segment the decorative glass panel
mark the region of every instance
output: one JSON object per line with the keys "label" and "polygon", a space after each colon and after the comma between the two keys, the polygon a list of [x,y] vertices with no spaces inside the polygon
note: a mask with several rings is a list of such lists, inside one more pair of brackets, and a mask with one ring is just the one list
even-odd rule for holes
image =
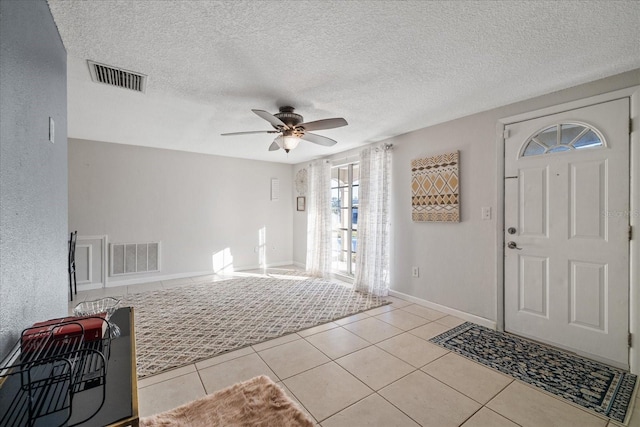
{"label": "decorative glass panel", "polygon": [[545,149],[546,148],[534,141],[530,141],[526,148],[524,153],[523,156],[529,156],[543,154],[545,153]]}
{"label": "decorative glass panel", "polygon": [[544,130],[534,137],[538,142],[543,144],[545,147],[549,148],[557,145],[558,134],[557,130],[557,126],[553,126]]}
{"label": "decorative glass panel", "polygon": [[574,148],[578,149],[582,148],[586,148],[602,146],[602,142],[600,139],[593,131],[589,130],[587,133],[580,137],[577,141],[573,143]]}
{"label": "decorative glass panel", "polygon": [[603,140],[595,129],[592,129],[586,125],[571,123],[564,123],[552,126],[543,129],[529,139],[524,146],[521,157],[533,156],[545,154],[563,152],[586,148],[601,148],[605,146]]}
{"label": "decorative glass panel", "polygon": [[551,153],[552,153],[568,151],[570,150],[569,146],[558,145],[558,146],[553,147],[551,148],[546,152]]}
{"label": "decorative glass panel", "polygon": [[575,140],[575,138],[582,134],[586,128],[584,126],[575,124],[561,124],[561,144],[568,145]]}

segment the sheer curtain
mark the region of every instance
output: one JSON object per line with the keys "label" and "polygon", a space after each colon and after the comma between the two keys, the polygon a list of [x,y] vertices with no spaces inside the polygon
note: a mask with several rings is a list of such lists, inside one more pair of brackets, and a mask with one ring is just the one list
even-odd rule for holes
{"label": "sheer curtain", "polygon": [[391,174],[391,160],[392,154],[391,145],[366,148],[360,152],[359,219],[358,224],[358,247],[354,285],[355,290],[367,292],[377,296],[387,296],[389,289],[389,280],[390,214],[389,197]]}
{"label": "sheer curtain", "polygon": [[306,269],[311,275],[318,277],[328,277],[331,269],[331,168],[329,160],[318,160],[311,163],[308,169],[307,225],[307,246]]}

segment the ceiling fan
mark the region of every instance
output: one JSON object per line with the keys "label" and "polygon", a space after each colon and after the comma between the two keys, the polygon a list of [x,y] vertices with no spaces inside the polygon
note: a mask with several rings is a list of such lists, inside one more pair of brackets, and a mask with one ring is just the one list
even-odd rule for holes
{"label": "ceiling fan", "polygon": [[304,123],[302,116],[294,112],[294,108],[289,106],[282,106],[275,115],[263,110],[251,109],[255,114],[267,121],[272,125],[275,130],[238,132],[221,134],[222,136],[267,133],[279,134],[269,147],[269,151],[274,151],[283,148],[287,153],[298,145],[301,139],[317,144],[325,146],[333,146],[338,142],[330,138],[309,132],[312,131],[330,129],[346,126],[349,123],[343,118],[333,118],[325,119]]}

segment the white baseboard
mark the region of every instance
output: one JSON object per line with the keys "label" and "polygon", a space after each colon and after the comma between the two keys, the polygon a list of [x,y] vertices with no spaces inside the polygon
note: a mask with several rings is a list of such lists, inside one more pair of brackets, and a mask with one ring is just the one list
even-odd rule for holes
{"label": "white baseboard", "polygon": [[82,291],[86,291],[90,290],[103,288],[103,283],[84,283],[82,284],[77,284],[77,288],[79,292]]}
{"label": "white baseboard", "polygon": [[177,279],[189,277],[210,275],[215,273],[212,271],[201,271],[197,272],[190,272],[173,274],[167,275],[147,276],[115,281],[114,280],[110,280],[107,285],[108,288],[115,287],[139,284],[144,283],[160,281],[165,280]]}
{"label": "white baseboard", "polygon": [[[285,262],[268,263],[266,267],[267,268],[275,268],[279,267],[295,265],[292,261],[283,261]],[[247,266],[243,266],[234,268],[234,271],[244,271],[251,270],[262,269],[265,267],[261,265],[249,265]]]}
{"label": "white baseboard", "polygon": [[391,296],[398,297],[425,307],[439,311],[462,319],[491,329],[496,330],[497,325],[496,321],[488,319],[468,313],[452,308],[429,301],[409,295],[397,291],[392,290],[388,291]]}
{"label": "white baseboard", "polygon": [[[197,272],[189,272],[166,275],[147,276],[131,278],[123,280],[114,280],[112,279],[108,281],[107,288],[132,285],[144,283],[183,278],[216,274],[214,271],[199,271]],[[97,283],[95,284],[90,284],[78,285],[78,290],[86,291],[84,290],[98,289],[103,287],[101,283]],[[267,265],[267,268],[271,268],[294,265],[293,261],[285,261],[283,262],[271,263]],[[250,265],[248,266],[235,267],[233,271],[239,271],[252,270],[262,268],[260,265]],[[224,271],[218,274],[225,274]]]}

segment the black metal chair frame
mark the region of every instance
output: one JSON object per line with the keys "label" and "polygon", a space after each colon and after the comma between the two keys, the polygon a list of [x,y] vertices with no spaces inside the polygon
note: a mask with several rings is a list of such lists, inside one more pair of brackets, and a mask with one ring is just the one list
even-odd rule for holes
{"label": "black metal chair frame", "polygon": [[69,278],[70,300],[73,301],[74,294],[78,295],[77,294],[76,268],[75,257],[75,253],[77,237],[77,231],[70,232],[69,247],[68,270]]}

